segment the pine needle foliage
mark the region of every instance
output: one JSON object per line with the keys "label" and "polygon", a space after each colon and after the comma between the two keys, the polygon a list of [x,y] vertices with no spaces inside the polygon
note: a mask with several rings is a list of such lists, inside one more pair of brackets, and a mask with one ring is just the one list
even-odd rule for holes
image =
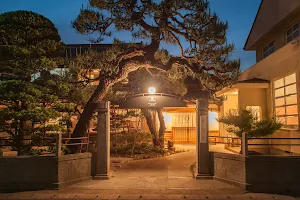
{"label": "pine needle foliage", "polygon": [[[41,15],[27,11],[15,11],[1,14],[0,19],[0,73],[1,77],[0,88],[0,104],[2,107],[0,110],[0,132],[6,132],[10,134],[12,141],[10,144],[13,150],[18,151],[18,155],[29,154],[33,153],[32,146],[41,145],[42,138],[52,137],[55,133],[66,133],[70,123],[70,115],[74,112],[75,105],[65,101],[70,91],[70,87],[49,72],[63,64],[65,59],[60,56],[64,51],[64,45],[61,40],[57,30],[52,22]],[[58,120],[59,123],[48,123],[52,120]],[[25,143],[24,139],[28,139]]]}
{"label": "pine needle foliage", "polygon": [[[154,69],[168,72],[175,67],[180,72],[184,72],[186,76],[192,77],[199,80],[203,88],[213,94],[217,91],[234,83],[237,79],[240,72],[240,61],[229,58],[235,46],[227,43],[226,32],[228,28],[228,23],[220,20],[216,13],[211,12],[208,0],[161,0],[157,1],[151,0],[89,0],[87,7],[81,9],[79,14],[73,23],[73,26],[79,33],[91,36],[93,42],[102,42],[107,39],[114,42],[111,48],[105,52],[99,53],[95,52],[91,52],[79,57],[75,61],[75,65],[86,81],[99,81],[99,85],[91,97],[84,109],[82,117],[77,124],[74,133],[74,137],[79,136],[86,132],[86,126],[94,111],[91,104],[103,99],[111,86],[126,79],[129,73],[142,68]],[[140,41],[143,43],[133,44],[124,44],[116,34],[119,33],[129,32],[133,41]],[[177,49],[180,55],[171,55],[164,47],[164,43],[171,44]],[[92,69],[96,69],[100,71],[99,76],[92,79],[85,75]],[[182,73],[173,73],[172,75],[180,76]],[[86,62],[90,59],[92,65]]]}
{"label": "pine needle foliage", "polygon": [[266,119],[260,120],[258,120],[258,118],[251,109],[244,109],[240,108],[237,112],[230,113],[224,116],[219,117],[218,121],[225,124],[226,126],[226,131],[232,133],[241,138],[243,133],[245,132],[247,134],[248,138],[252,138],[257,137],[257,138],[266,136],[271,134],[280,129],[283,125],[282,123],[275,118]]}

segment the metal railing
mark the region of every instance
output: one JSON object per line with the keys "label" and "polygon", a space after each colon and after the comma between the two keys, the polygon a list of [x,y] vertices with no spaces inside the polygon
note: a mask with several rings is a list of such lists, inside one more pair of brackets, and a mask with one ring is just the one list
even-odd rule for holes
{"label": "metal railing", "polygon": [[[65,146],[80,146],[80,152],[78,153],[81,153],[81,150],[85,148],[82,147],[85,147],[86,151],[88,151],[90,142],[88,137],[66,138],[62,138],[62,134],[56,134],[56,137],[54,138],[46,138],[38,139],[42,142],[49,141],[49,144],[47,145],[39,143],[31,144],[33,143],[29,144],[23,143],[19,145],[25,146],[44,147],[48,147],[52,145],[56,148],[56,150],[55,155],[59,157],[60,156],[62,155],[62,147]],[[3,144],[0,143],[0,147],[10,147],[14,145],[8,143],[14,142],[12,141],[14,140],[10,138],[0,138],[0,141],[3,141]],[[24,141],[34,141],[34,139],[32,138],[25,138],[21,140]],[[72,141],[74,140],[78,140],[81,142],[73,142],[69,143],[67,142]]]}
{"label": "metal railing", "polygon": [[[228,147],[241,147],[241,152],[242,150],[243,155],[248,155],[248,151],[249,147],[254,146],[300,146],[300,138],[294,138],[296,137],[290,138],[271,137],[251,138],[247,138],[247,136],[244,132],[242,138],[237,137],[221,136],[209,136],[209,144],[215,144],[213,145],[220,144],[225,144],[230,146]],[[266,141],[267,139],[267,142],[263,143],[256,143],[251,141],[260,140]],[[273,141],[291,141],[288,143],[273,143]],[[298,142],[296,143],[292,143],[296,141]]]}
{"label": "metal railing", "polygon": [[[248,143],[248,146],[265,145],[279,145],[296,146],[300,146],[300,138],[248,138],[247,137],[248,141],[259,140],[270,140],[271,142],[271,143],[266,144],[262,143],[263,144],[258,144]],[[237,137],[233,137],[219,136],[209,136],[210,140],[210,144],[224,144],[241,145],[242,143],[242,139]],[[277,143],[273,143],[272,144],[272,140],[291,140],[289,141],[297,140],[295,141],[299,140],[299,144],[285,143],[281,143],[275,144]],[[227,141],[228,142],[218,141],[218,139],[219,139],[226,139]],[[234,140],[241,141],[239,142],[234,142]],[[232,142],[229,141],[231,140]]]}
{"label": "metal railing", "polygon": [[[249,138],[248,141],[257,140],[270,140],[270,143],[268,144],[254,144],[250,143],[250,145],[248,142],[248,146],[264,145],[280,146],[300,146],[300,142],[300,138]],[[272,143],[272,140],[284,140],[297,141],[298,139],[299,143],[299,144],[287,143],[285,144],[284,142],[283,144],[281,143],[275,144],[277,143]]]}
{"label": "metal railing", "polygon": [[[241,138],[236,137],[222,136],[209,136],[209,143],[212,144],[226,144],[237,145],[241,145]],[[240,142],[235,142],[238,141]],[[224,141],[225,140],[227,141]]]}

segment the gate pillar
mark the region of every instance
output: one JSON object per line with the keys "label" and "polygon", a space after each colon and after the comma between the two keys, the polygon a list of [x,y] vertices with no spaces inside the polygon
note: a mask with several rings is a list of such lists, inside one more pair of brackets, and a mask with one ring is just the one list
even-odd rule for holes
{"label": "gate pillar", "polygon": [[197,99],[196,104],[196,139],[197,161],[197,174],[196,179],[208,179],[212,178],[210,172],[209,150],[208,129],[208,99]]}
{"label": "gate pillar", "polygon": [[98,113],[97,120],[97,149],[96,162],[96,166],[95,168],[96,172],[94,178],[95,179],[99,180],[104,179],[108,179],[108,174],[110,166],[110,102],[108,101],[103,101],[98,103],[97,109]]}

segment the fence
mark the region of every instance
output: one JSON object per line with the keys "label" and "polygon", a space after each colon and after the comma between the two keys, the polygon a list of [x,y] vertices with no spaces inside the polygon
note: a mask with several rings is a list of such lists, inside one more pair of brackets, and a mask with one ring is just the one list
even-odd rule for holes
{"label": "fence", "polygon": [[235,146],[240,146],[241,144],[241,139],[237,137],[223,136],[209,136],[209,143],[213,145],[220,144],[225,144]]}
{"label": "fence", "polygon": [[[83,148],[87,152],[89,148],[89,137],[66,138],[62,138],[62,134],[60,133],[55,135],[57,136],[54,138],[43,138],[39,140],[43,142],[48,141],[49,141],[49,144],[51,144],[57,148],[55,148],[56,152],[55,153],[58,157],[62,155],[62,147],[65,146],[65,147],[72,146],[79,146],[79,153],[82,153]],[[12,146],[12,145],[8,143],[14,140],[12,139],[0,139],[0,141],[2,141],[5,143],[3,144],[0,143],[0,147],[7,146]],[[20,144],[23,146],[31,146],[31,145],[35,147],[48,147],[51,145],[32,144]],[[22,139],[22,141],[27,141],[27,143],[32,141],[35,139],[31,138],[26,138],[28,139]],[[72,142],[68,143],[69,141],[73,141],[75,140],[79,140],[79,142]]]}
{"label": "fence", "polygon": [[194,127],[173,127],[172,130],[172,138],[175,143],[196,143],[196,128]]}
{"label": "fence", "polygon": [[[209,136],[209,143],[212,144],[225,144],[226,148],[230,148],[227,150],[234,150],[234,148],[238,148],[238,152],[236,151],[234,152],[238,153],[242,151],[244,155],[248,155],[249,148],[255,150],[257,146],[263,147],[267,147],[286,146],[290,147],[291,146],[300,146],[300,138],[279,138],[269,137],[251,138],[247,138],[246,134],[244,133],[242,138],[237,137],[225,136]],[[282,141],[290,141],[288,142],[284,142]],[[265,142],[260,142],[263,141]],[[274,142],[277,141],[279,142]]]}
{"label": "fence", "polygon": [[[196,144],[196,127],[172,127],[172,131],[169,131],[165,133],[165,139],[167,140],[171,140],[175,143],[186,144]],[[219,141],[219,131],[209,131],[209,136],[215,136],[215,139],[218,143]]]}

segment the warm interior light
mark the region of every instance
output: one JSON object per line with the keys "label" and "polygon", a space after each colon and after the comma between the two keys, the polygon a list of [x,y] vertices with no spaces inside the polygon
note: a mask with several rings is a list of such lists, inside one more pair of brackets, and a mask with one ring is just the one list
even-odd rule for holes
{"label": "warm interior light", "polygon": [[166,131],[171,131],[172,129],[172,113],[167,113],[163,112],[163,114],[165,122]]}
{"label": "warm interior light", "polygon": [[156,89],[154,87],[150,87],[148,90],[149,93],[151,94],[155,94],[156,93]]}

